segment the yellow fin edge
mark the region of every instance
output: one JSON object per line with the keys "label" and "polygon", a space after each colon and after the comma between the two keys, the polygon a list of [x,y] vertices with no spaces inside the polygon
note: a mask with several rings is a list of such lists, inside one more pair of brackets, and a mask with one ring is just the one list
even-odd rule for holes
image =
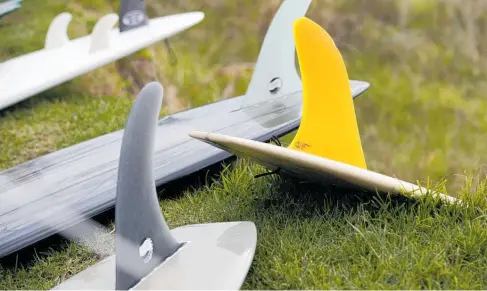
{"label": "yellow fin edge", "polygon": [[366,164],[359,133],[348,75],[344,61],[332,38],[322,27],[306,17],[301,17],[294,22],[294,35],[302,80],[303,86],[303,107],[301,124],[289,148],[338,161],[366,169]]}

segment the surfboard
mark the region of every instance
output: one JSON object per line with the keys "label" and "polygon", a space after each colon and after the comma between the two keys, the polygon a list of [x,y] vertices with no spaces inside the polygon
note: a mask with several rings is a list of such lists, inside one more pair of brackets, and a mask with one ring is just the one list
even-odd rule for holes
{"label": "surfboard", "polygon": [[[167,116],[157,121],[154,163],[154,180],[158,186],[196,172],[230,157],[229,153],[191,138],[186,134],[192,130],[217,132],[260,141],[268,141],[274,136],[282,136],[298,128],[301,121],[302,87],[295,63],[295,47],[292,29],[294,20],[305,14],[312,0],[285,0],[278,10],[265,36],[253,75],[245,94]],[[83,220],[98,214],[114,206],[116,191],[116,179],[121,140],[124,131],[120,130],[40,157],[16,166],[0,173],[0,257],[7,255]],[[360,95],[371,85],[363,81],[352,80],[346,82],[351,94],[350,101]]]}
{"label": "surfboard", "polygon": [[[128,11],[121,9],[124,14],[122,21],[132,25],[129,30],[125,24],[122,30],[113,27],[119,20],[119,16],[114,13],[108,14],[99,19],[90,35],[71,40],[67,37],[67,28],[72,18],[71,14],[67,12],[59,14],[52,20],[46,36],[44,48],[0,63],[0,87],[2,91],[0,98],[0,109],[8,107],[32,96],[131,54],[146,47],[183,31],[197,24],[203,20],[204,16],[203,12],[192,12],[177,14],[156,18],[143,22],[145,18],[145,11],[138,10]],[[122,4],[136,1],[140,6],[145,1],[133,0],[122,0]]]}
{"label": "surfboard", "polygon": [[302,120],[297,133],[288,148],[223,134],[195,131],[190,132],[190,136],[241,157],[248,158],[274,171],[277,170],[303,179],[350,188],[406,195],[410,197],[418,197],[429,193],[449,202],[455,202],[456,198],[440,193],[432,193],[426,188],[372,171],[367,169],[350,92],[346,68],[340,53],[328,33],[310,19],[303,17],[296,20],[294,30],[297,51],[303,83],[303,107]]}
{"label": "surfboard", "polygon": [[[322,183],[326,185],[335,185],[353,190],[364,190],[404,195],[411,197],[418,197],[431,193],[431,191],[418,185],[385,175],[379,173],[329,159],[309,154],[295,150],[266,143],[216,133],[212,133],[193,131],[190,135],[194,138],[206,142],[240,157],[249,159],[263,166],[272,171],[280,170],[278,171],[304,180]],[[441,193],[437,194],[432,195],[438,195],[444,200],[450,202],[456,201],[455,198]]]}
{"label": "surfboard", "polygon": [[154,184],[153,169],[153,157],[156,125],[163,98],[163,87],[157,81],[146,85],[138,95],[129,115],[122,141],[117,181],[117,190],[115,208],[115,254],[101,261],[55,286],[53,290],[122,290],[175,289],[236,290],[240,289],[252,262],[255,252],[257,240],[257,231],[254,223],[249,221],[240,221],[187,225],[170,230],[161,212]]}
{"label": "surfboard", "polygon": [[8,0],[1,3],[0,4],[0,18],[20,8],[21,8],[21,4],[22,0]]}

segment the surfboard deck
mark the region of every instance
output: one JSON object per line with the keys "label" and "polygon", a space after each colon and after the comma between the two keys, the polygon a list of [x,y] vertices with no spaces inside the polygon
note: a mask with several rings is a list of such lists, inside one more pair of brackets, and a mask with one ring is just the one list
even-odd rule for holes
{"label": "surfboard deck", "polygon": [[[115,132],[48,154],[16,166],[0,173],[0,257],[4,256],[54,234],[60,229],[68,228],[82,220],[76,212],[87,218],[94,216],[112,207],[115,201],[116,185],[116,174],[123,130]],[[154,163],[155,181],[158,186],[198,171],[230,157],[231,154],[193,139],[186,134],[192,130],[198,130],[232,134],[245,138],[261,141],[268,141],[274,136],[282,136],[299,128],[301,113],[301,91],[285,98],[272,100],[250,108],[240,108],[243,96],[227,99],[165,117],[159,120],[157,128]],[[364,83],[352,82],[354,97],[360,96],[364,89]],[[67,205],[74,213],[64,211]],[[47,225],[45,221],[57,228]]]}
{"label": "surfboard deck", "polygon": [[[90,34],[67,42],[54,48],[43,49],[5,61],[0,64],[0,85],[2,92],[0,99],[0,109],[5,108],[28,98],[43,91],[84,74],[135,52],[161,40],[170,37],[195,25],[203,20],[204,16],[203,12],[188,12],[151,19],[147,26],[140,27],[121,33],[118,28],[108,30],[105,37],[103,35],[96,37]],[[110,40],[109,47],[103,48],[93,52],[94,48],[100,47],[99,40]],[[114,19],[108,19],[104,21],[116,21],[118,16],[113,14]]]}
{"label": "surfboard deck", "polygon": [[[327,185],[335,184],[344,188],[373,191],[403,195],[413,198],[420,197],[431,191],[423,187],[395,178],[372,171],[347,164],[296,150],[252,140],[230,136],[225,134],[191,131],[190,136],[196,139],[212,145],[240,157],[249,159],[271,170],[279,169],[283,172],[296,177],[309,181],[319,182]],[[432,194],[437,195],[442,199],[451,202],[457,201],[455,198],[441,193]]]}

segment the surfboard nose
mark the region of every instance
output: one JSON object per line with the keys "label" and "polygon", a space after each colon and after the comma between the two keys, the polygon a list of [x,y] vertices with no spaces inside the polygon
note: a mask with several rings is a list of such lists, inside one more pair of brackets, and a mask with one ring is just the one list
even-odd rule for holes
{"label": "surfboard nose", "polygon": [[355,98],[359,96],[369,89],[371,85],[369,82],[358,80],[350,80],[350,84],[352,92],[352,96]]}
{"label": "surfboard nose", "polygon": [[201,140],[205,140],[207,138],[208,134],[209,133],[198,131],[192,131],[188,133],[189,136],[193,138]]}

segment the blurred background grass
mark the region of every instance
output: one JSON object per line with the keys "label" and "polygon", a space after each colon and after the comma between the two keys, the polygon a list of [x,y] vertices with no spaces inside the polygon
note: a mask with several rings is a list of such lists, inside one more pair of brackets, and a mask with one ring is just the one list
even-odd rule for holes
{"label": "blurred background grass", "polygon": [[[365,153],[370,169],[413,182],[432,180],[453,195],[461,189],[484,196],[486,182],[483,168],[487,155],[487,121],[486,44],[483,40],[487,27],[487,0],[315,0],[307,15],[326,29],[335,40],[346,62],[350,78],[368,81],[373,85],[366,94],[354,101]],[[430,215],[432,208],[425,207],[419,214],[405,206],[380,206],[378,213],[367,209],[370,197],[351,210],[343,210],[338,206],[349,203],[341,196],[336,203],[316,204],[324,195],[311,196],[301,189],[292,195],[267,183],[253,180],[248,164],[236,165],[242,171],[231,171],[214,187],[188,193],[183,199],[164,201],[165,213],[171,227],[190,223],[244,219],[255,220],[259,230],[259,244],[254,264],[244,287],[249,288],[382,288],[485,288],[484,272],[485,260],[485,214],[469,214],[462,220],[445,209],[433,220]],[[244,93],[267,28],[282,0],[251,1],[247,0],[147,0],[149,17],[153,17],[201,9],[207,16],[199,25],[169,39],[179,62],[174,67],[164,44],[160,43],[45,92],[0,112],[0,169],[5,169],[49,152],[122,128],[135,95],[146,82],[157,80],[165,85],[165,94],[162,115],[198,106]],[[90,33],[97,20],[106,13],[118,11],[118,1],[84,0],[25,0],[21,9],[0,20],[0,61],[42,48],[49,23],[59,12],[68,11],[74,15],[68,31],[71,39]],[[33,264],[26,270],[0,269],[0,286],[7,288],[45,289],[100,259],[72,243],[66,249]],[[363,252],[368,243],[381,250],[383,266]],[[302,252],[308,257],[310,269],[303,267]],[[353,229],[378,239],[361,238]],[[312,209],[325,213],[315,217]],[[342,263],[333,265],[334,259]]]}
{"label": "blurred background grass", "polygon": [[[479,173],[487,155],[487,149],[484,145],[487,136],[486,67],[486,43],[481,40],[487,28],[487,2],[483,0],[456,1],[447,0],[320,0],[313,2],[307,16],[322,25],[333,37],[344,57],[351,78],[365,80],[372,84],[371,90],[355,102],[366,158],[371,169],[412,181],[430,179],[437,181],[447,176],[449,193],[458,190],[464,182],[466,171]],[[244,93],[267,28],[281,1],[211,0],[152,1],[147,2],[150,17],[200,9],[207,15],[202,23],[170,39],[178,60],[177,66],[170,66],[170,57],[163,42],[45,92],[0,113],[0,168],[4,169],[40,155],[123,127],[132,100],[140,88],[149,81],[158,80],[164,84],[167,92],[163,107],[163,115]],[[68,32],[71,39],[89,33],[98,19],[107,12],[118,11],[118,1],[76,0],[67,2],[58,0],[44,1],[32,0],[25,2],[21,9],[5,17],[0,24],[0,58],[4,60],[42,48],[49,21],[60,12],[68,11],[74,15]]]}

